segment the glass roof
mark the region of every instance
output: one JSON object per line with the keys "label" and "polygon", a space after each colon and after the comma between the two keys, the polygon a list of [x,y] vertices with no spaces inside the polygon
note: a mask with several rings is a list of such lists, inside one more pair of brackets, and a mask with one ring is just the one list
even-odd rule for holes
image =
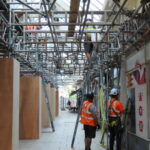
{"label": "glass roof", "polygon": [[[103,10],[104,7],[107,0],[91,0],[90,3],[89,11],[96,11]],[[57,0],[56,3],[57,7],[61,9],[61,10],[68,11],[70,10],[70,6],[71,0]],[[80,2],[80,6],[79,10],[82,11],[83,4],[82,0]]]}
{"label": "glass roof", "polygon": [[[38,14],[45,13],[44,7],[41,7],[42,0],[13,0],[14,4],[11,5],[13,9],[15,9],[16,13],[22,12],[27,14],[23,17],[19,18],[20,23],[25,24],[24,32],[28,35],[26,39],[26,47],[25,47],[27,51],[38,51],[42,52],[42,58],[41,64],[44,63],[48,66],[46,71],[50,70],[50,73],[57,73],[62,75],[61,71],[63,71],[65,75],[69,75],[73,74],[75,78],[80,79],[83,77],[86,60],[86,56],[84,52],[84,45],[85,44],[81,43],[81,50],[79,50],[79,42],[77,39],[79,34],[79,30],[80,26],[82,27],[78,21],[74,23],[75,25],[75,32],[73,36],[68,36],[68,31],[73,31],[74,29],[67,28],[70,26],[70,13],[63,13],[66,11],[70,11],[71,0],[57,0],[52,10],[52,19],[50,16],[50,20],[53,25],[52,29],[54,33],[52,34],[49,26],[48,25],[48,20],[45,16],[41,16]],[[107,1],[108,0],[91,0],[90,2],[89,11],[93,11],[97,12],[103,10]],[[101,15],[89,13],[87,16],[88,19],[92,19],[93,23],[101,22]],[[79,11],[83,11],[83,0],[80,0]],[[37,55],[31,53],[32,57],[36,57]],[[29,26],[33,27],[31,29],[25,28]],[[35,26],[39,26],[39,29],[35,28]],[[56,40],[56,42],[53,42],[52,38]],[[54,38],[51,36],[55,33]],[[52,2],[55,0],[50,0],[48,1]],[[36,9],[39,13],[37,13],[34,9]],[[55,52],[59,50],[59,54]],[[59,47],[56,49],[57,45]],[[22,3],[28,4],[26,5]],[[86,4],[87,7],[87,1]],[[57,33],[54,32],[57,31]],[[80,15],[79,18],[80,20]],[[82,20],[81,21],[83,24]],[[34,32],[35,29],[35,34]]]}

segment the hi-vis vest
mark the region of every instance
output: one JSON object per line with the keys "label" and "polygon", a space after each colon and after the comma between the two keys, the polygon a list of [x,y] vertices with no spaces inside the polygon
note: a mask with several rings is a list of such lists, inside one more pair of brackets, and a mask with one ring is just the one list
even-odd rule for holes
{"label": "hi-vis vest", "polygon": [[[92,37],[91,33],[86,33],[86,39],[92,40],[91,39],[91,35]],[[89,26],[84,29],[88,30],[93,30],[94,29],[93,26]]]}
{"label": "hi-vis vest", "polygon": [[96,126],[96,122],[95,122],[91,112],[90,113],[89,108],[92,104],[93,106],[93,103],[88,101],[85,101],[82,106],[81,114],[81,118],[80,122],[85,125],[94,126]]}
{"label": "hi-vis vest", "polygon": [[113,99],[112,99],[109,101],[108,102],[109,116],[112,117],[120,117],[121,113],[122,110],[123,112],[123,108],[121,102]]}

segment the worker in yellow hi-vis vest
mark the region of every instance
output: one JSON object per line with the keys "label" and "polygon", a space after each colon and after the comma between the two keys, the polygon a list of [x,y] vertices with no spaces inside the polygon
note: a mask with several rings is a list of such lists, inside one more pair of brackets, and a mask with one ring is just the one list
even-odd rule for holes
{"label": "worker in yellow hi-vis vest", "polygon": [[[92,41],[92,34],[90,33],[86,33],[85,36],[85,42],[84,47],[86,56],[88,61],[92,60],[91,59],[92,52],[93,50],[93,46],[94,48]],[[85,27],[85,30],[93,30],[94,29],[93,26],[91,26],[89,25]],[[91,21],[91,19],[89,19],[88,18],[87,23],[90,23]]]}

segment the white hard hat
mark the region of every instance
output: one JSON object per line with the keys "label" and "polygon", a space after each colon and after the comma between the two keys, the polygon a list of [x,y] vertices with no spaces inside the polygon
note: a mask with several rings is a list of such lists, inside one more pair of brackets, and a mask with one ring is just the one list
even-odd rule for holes
{"label": "white hard hat", "polygon": [[115,88],[111,89],[109,96],[110,95],[118,95],[119,94],[118,89]]}

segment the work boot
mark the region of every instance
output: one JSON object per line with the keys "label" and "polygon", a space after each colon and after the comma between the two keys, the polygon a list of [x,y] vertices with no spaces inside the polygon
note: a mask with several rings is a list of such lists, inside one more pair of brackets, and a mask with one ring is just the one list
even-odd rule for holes
{"label": "work boot", "polygon": [[87,149],[89,148],[85,148],[85,150],[91,150],[91,148]]}

